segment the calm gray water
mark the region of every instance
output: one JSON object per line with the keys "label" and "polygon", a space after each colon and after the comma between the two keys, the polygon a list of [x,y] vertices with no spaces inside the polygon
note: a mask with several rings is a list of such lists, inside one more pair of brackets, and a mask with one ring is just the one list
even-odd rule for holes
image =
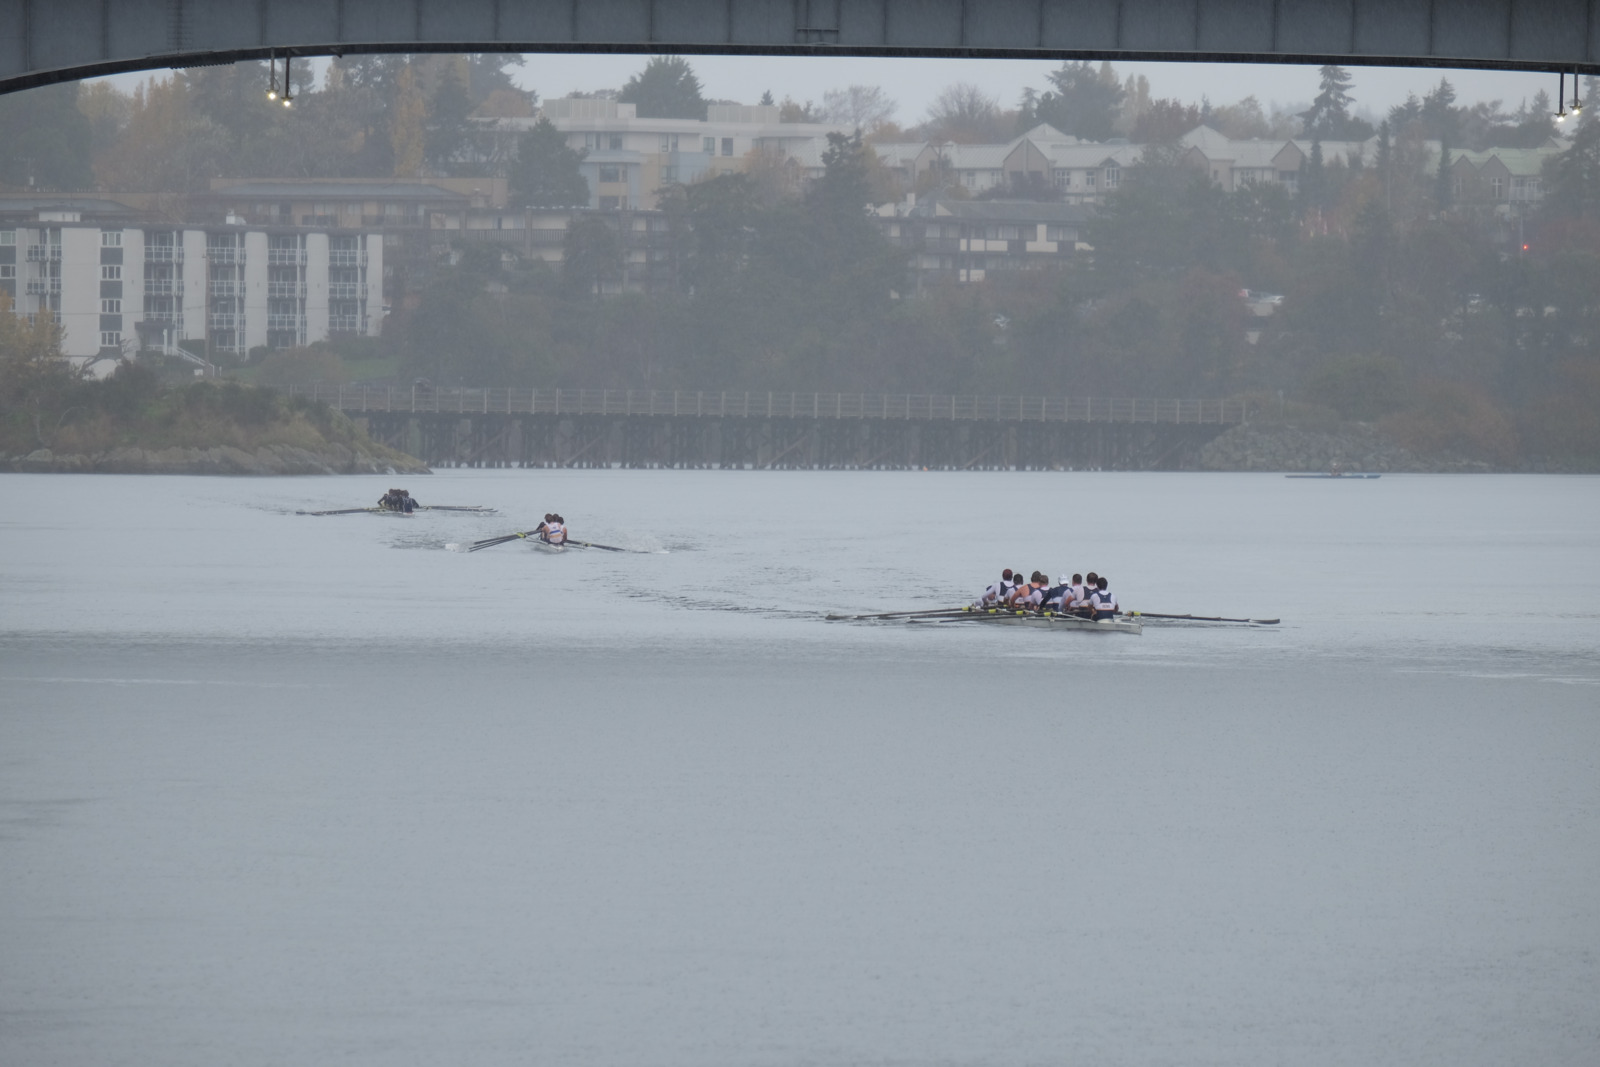
{"label": "calm gray water", "polygon": [[[508,471],[448,473],[404,483],[425,503],[493,505],[499,515],[297,517],[294,510],[364,505],[394,480],[9,476],[0,516],[0,1064],[968,1065],[1594,1064],[1600,1048],[1600,479],[1401,476],[1347,483],[1233,475]],[[823,612],[935,606],[969,599],[1004,566],[1107,572],[1125,607],[1284,619],[1279,628],[1148,626],[1142,638],[982,627],[828,624]],[[542,555],[519,543],[467,555],[445,547],[532,526],[555,507],[582,538],[640,550]]]}

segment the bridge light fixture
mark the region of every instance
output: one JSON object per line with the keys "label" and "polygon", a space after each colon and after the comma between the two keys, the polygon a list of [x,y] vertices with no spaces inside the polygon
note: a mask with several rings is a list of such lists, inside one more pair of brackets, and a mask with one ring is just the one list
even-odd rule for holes
{"label": "bridge light fixture", "polygon": [[1578,73],[1575,69],[1573,80],[1574,90],[1574,97],[1570,103],[1569,108],[1571,114],[1575,116],[1581,115],[1583,108],[1583,104],[1580,98],[1579,77]]}
{"label": "bridge light fixture", "polygon": [[278,92],[276,80],[276,58],[274,54],[269,57],[269,88],[267,92],[267,97],[269,101],[276,101],[278,98]]}
{"label": "bridge light fixture", "polygon": [[291,107],[293,98],[290,90],[291,78],[290,68],[291,58],[286,55],[285,60],[283,84],[282,104],[286,108]]}
{"label": "bridge light fixture", "polygon": [[1558,110],[1554,116],[1556,123],[1563,123],[1567,117],[1565,101],[1565,70],[1558,72],[1558,94],[1557,98]]}

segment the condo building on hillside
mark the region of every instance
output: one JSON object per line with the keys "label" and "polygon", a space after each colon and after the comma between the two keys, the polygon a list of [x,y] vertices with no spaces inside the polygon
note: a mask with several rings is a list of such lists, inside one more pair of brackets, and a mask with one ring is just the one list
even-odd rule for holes
{"label": "condo building on hillside", "polygon": [[338,334],[377,336],[383,316],[383,243],[381,234],[296,228],[251,227],[236,216],[217,225],[193,226],[158,222],[123,204],[99,198],[0,197],[0,288],[10,295],[17,315],[53,314],[63,327],[63,354],[74,357],[119,356],[147,347],[209,352],[243,354],[256,347],[285,348],[321,341]]}

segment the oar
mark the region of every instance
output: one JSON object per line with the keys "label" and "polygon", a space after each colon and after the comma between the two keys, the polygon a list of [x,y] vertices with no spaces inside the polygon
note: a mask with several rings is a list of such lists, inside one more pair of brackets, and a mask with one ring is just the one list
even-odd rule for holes
{"label": "oar", "polygon": [[517,539],[524,539],[534,535],[539,531],[533,531],[519,532],[494,538],[477,541],[467,546],[466,551],[473,552]]}
{"label": "oar", "polygon": [[636,551],[620,547],[599,544],[581,541],[569,540],[562,542],[567,545],[590,548],[594,548],[608,551],[619,552],[627,552]]}
{"label": "oar", "polygon": [[483,506],[419,506],[417,510],[439,510],[461,512],[474,512],[493,513],[495,509]]}
{"label": "oar", "polygon": [[297,511],[296,514],[318,516],[338,515],[358,513],[371,513],[383,510],[376,507],[365,507],[365,508],[313,511]]}
{"label": "oar", "polygon": [[1208,622],[1239,623],[1262,625],[1272,625],[1281,622],[1278,618],[1263,619],[1245,618],[1206,617],[1189,614],[1168,614],[1134,611],[1128,611],[1123,614],[1145,618]]}
{"label": "oar", "polygon": [[859,614],[853,615],[829,614],[825,617],[831,621],[856,621],[915,617],[953,613],[959,614],[970,611],[977,611],[982,609],[963,607],[907,611],[872,614]]}

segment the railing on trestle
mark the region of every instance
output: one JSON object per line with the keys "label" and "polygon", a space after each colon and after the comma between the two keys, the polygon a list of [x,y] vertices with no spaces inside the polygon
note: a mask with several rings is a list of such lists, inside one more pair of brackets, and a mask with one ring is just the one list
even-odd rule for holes
{"label": "railing on trestle", "polygon": [[284,387],[289,395],[322,402],[347,413],[525,414],[623,416],[682,416],[723,418],[775,418],[1207,424],[1236,424],[1246,421],[1245,401],[1230,399],[1153,399],[1023,396],[968,396],[898,393],[813,393],[731,390],[725,391],[482,388],[295,385]]}

